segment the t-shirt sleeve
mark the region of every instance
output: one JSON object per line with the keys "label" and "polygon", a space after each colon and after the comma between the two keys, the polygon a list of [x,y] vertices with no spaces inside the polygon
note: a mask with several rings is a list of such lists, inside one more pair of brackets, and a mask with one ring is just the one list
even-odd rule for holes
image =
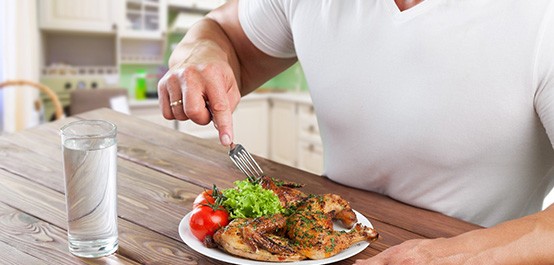
{"label": "t-shirt sleeve", "polygon": [[537,88],[535,96],[535,108],[540,119],[549,137],[551,143],[554,149],[554,4],[551,3],[549,13],[543,24],[542,33],[537,51],[536,62],[535,81],[537,85]]}
{"label": "t-shirt sleeve", "polygon": [[281,58],[291,58],[296,56],[291,29],[288,16],[288,11],[286,7],[291,5],[288,0],[239,0],[238,14],[240,23],[246,35],[258,49],[271,56]]}

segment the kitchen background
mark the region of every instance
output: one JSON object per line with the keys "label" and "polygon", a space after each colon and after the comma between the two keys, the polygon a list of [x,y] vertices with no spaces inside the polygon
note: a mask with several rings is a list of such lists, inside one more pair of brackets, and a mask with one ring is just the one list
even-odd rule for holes
{"label": "kitchen background", "polygon": [[[72,103],[70,96],[74,91],[104,91],[108,88],[119,88],[125,90],[128,96],[124,110],[136,117],[200,137],[216,140],[218,134],[212,126],[198,126],[189,122],[168,121],[161,116],[156,97],[156,83],[167,69],[167,60],[173,48],[185,34],[189,27],[209,11],[223,4],[225,0],[0,0],[0,49],[1,53],[0,82],[11,79],[23,79],[38,82],[48,86],[55,91],[62,103],[68,116],[71,104],[88,104],[82,102]],[[305,79],[300,65],[296,64],[261,87],[258,92],[244,97],[234,114],[236,141],[244,144],[252,153],[318,174],[323,172],[323,153],[317,122]],[[32,87],[0,89],[0,133],[9,133],[36,125],[53,119],[53,110],[51,101]],[[554,201],[554,194],[547,197],[547,205]],[[44,102],[39,109],[35,103],[36,99]],[[101,100],[92,96],[89,101]]]}
{"label": "kitchen background", "polygon": [[[167,121],[161,115],[157,100],[157,82],[167,70],[167,63],[170,53],[192,25],[211,10],[223,4],[224,0],[0,0],[1,38],[6,45],[2,50],[2,70],[0,81],[11,79],[23,79],[38,82],[49,87],[56,93],[64,107],[65,115],[70,116],[75,108],[87,105],[94,101],[106,100],[105,93],[114,88],[124,89],[127,93],[126,106],[116,108],[142,119],[204,138],[217,140],[217,133],[212,125],[200,126],[187,122]],[[314,111],[300,64],[296,64],[266,83],[256,92],[243,98],[234,114],[235,140],[244,144],[252,153],[319,174],[323,171],[322,147]],[[0,90],[1,132],[8,133],[55,119],[53,105],[51,99],[31,88],[8,88]],[[77,101],[77,92],[96,91],[84,102]],[[43,103],[38,110],[34,104],[36,98]]]}

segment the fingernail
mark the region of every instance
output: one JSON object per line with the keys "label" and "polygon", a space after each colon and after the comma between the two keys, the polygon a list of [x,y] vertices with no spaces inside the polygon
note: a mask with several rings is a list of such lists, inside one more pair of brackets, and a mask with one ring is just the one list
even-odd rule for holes
{"label": "fingernail", "polygon": [[226,146],[228,146],[232,143],[231,140],[230,136],[226,134],[225,134],[221,136],[221,143]]}

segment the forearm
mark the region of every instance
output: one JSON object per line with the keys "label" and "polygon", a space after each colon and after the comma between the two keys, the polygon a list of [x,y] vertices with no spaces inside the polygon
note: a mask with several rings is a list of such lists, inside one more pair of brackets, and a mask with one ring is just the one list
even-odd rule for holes
{"label": "forearm", "polygon": [[463,250],[471,256],[470,260],[476,263],[485,261],[492,264],[552,264],[554,260],[554,207],[551,207],[539,213],[503,223],[493,227],[474,231],[452,238],[448,244],[454,244],[450,247],[454,252],[457,249]]}
{"label": "forearm", "polygon": [[361,260],[356,263],[361,265],[386,264],[482,264],[554,264],[554,216],[554,207],[551,206],[546,210],[536,214],[503,223],[493,227],[471,231],[451,238],[425,239],[410,240],[396,246],[389,248],[369,260]]}

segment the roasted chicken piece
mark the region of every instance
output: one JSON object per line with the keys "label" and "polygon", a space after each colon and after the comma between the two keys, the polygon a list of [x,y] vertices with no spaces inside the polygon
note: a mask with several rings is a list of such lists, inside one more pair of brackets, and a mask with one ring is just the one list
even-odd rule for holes
{"label": "roasted chicken piece", "polygon": [[297,189],[304,185],[290,182],[286,182],[272,178],[267,176],[260,177],[259,184],[265,189],[272,190],[278,197],[281,203],[281,207],[287,208],[291,207],[295,205],[304,199],[307,195],[301,191]]}
{"label": "roasted chicken piece", "polygon": [[[287,220],[285,229],[288,237],[292,240],[295,245],[298,252],[310,259],[321,259],[331,257],[358,242],[365,241],[371,242],[378,238],[378,233],[373,229],[360,224],[356,224],[357,220],[355,213],[351,208],[346,200],[335,194],[327,194],[323,195],[313,195],[299,204],[295,212]],[[333,220],[340,220],[345,228],[354,228],[349,231],[335,231],[333,228]]]}
{"label": "roasted chicken piece", "polygon": [[235,219],[229,223],[226,227],[220,229],[213,235],[213,239],[220,248],[229,253],[238,256],[255,260],[266,261],[283,262],[298,261],[307,258],[294,250],[291,246],[290,240],[277,234],[271,234],[270,231],[276,231],[280,227],[285,227],[286,218],[280,214],[273,217],[265,217],[253,219]]}

